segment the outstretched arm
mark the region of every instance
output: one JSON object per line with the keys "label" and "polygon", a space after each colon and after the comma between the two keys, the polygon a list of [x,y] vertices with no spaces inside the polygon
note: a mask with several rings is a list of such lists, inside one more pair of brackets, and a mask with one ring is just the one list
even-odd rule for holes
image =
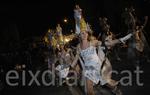
{"label": "outstretched arm", "polygon": [[123,37],[118,39],[114,39],[114,40],[110,38],[109,39],[105,41],[105,45],[108,49],[112,49],[110,48],[114,46],[117,44],[121,43],[125,44],[126,41],[132,37],[130,36],[134,36],[132,35],[134,34],[130,33],[129,34]]}
{"label": "outstretched arm", "polygon": [[109,49],[110,49],[117,44],[121,43],[119,39],[114,39],[116,40],[106,41],[105,42],[105,46]]}

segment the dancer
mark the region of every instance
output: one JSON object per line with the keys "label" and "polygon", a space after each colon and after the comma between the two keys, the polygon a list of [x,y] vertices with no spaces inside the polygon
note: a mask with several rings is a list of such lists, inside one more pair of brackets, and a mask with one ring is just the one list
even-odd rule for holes
{"label": "dancer", "polygon": [[[80,28],[79,39],[80,41],[78,45],[77,44],[76,55],[73,62],[72,62],[71,66],[73,69],[76,65],[78,60],[79,60],[82,68],[83,77],[85,77],[85,93],[88,95],[95,95],[93,85],[98,84],[100,82],[101,85],[106,85],[112,89],[114,89],[118,83],[110,81],[111,74],[110,72],[104,72],[108,69],[101,71],[101,68],[102,64],[106,58],[107,61],[109,60],[106,57],[105,59],[105,55],[102,49],[101,48],[101,42],[97,40],[91,40],[91,32],[87,26],[87,25],[83,17],[81,16],[79,28]],[[98,46],[99,48],[99,52],[98,54],[96,50]],[[121,38],[122,41],[126,40],[124,39],[126,38]],[[111,65],[106,65],[109,66],[111,67]],[[101,72],[103,73],[101,75],[100,71]],[[110,45],[112,45],[111,43]],[[109,63],[108,61],[107,63]],[[105,75],[103,74],[105,73]],[[109,79],[109,81],[107,80]],[[109,78],[108,77],[109,75]]]}
{"label": "dancer", "polygon": [[67,48],[66,48],[64,44],[60,44],[59,48],[57,52],[57,56],[58,62],[59,63],[56,67],[56,69],[58,72],[59,77],[62,78],[66,78],[69,72],[69,68],[70,70],[69,66],[71,63],[72,62],[71,53],[70,54],[71,50]]}
{"label": "dancer", "polygon": [[102,86],[103,85],[106,83],[102,78],[100,74],[101,64],[102,64],[96,52],[96,46],[98,42],[99,41],[93,40],[95,41],[90,41],[90,34],[87,33],[90,33],[86,30],[82,30],[81,28],[81,32],[79,36],[80,42],[78,46],[77,53],[73,62],[71,66],[72,67],[74,68],[75,64],[76,64],[78,59],[82,57],[83,59],[84,60],[79,63],[84,62],[84,64],[82,64],[83,74],[83,75],[85,78],[85,83],[86,81],[85,86],[86,88],[85,91],[86,89],[85,94],[87,91],[87,95],[95,95],[94,92],[93,86],[94,84],[98,84],[101,79]]}

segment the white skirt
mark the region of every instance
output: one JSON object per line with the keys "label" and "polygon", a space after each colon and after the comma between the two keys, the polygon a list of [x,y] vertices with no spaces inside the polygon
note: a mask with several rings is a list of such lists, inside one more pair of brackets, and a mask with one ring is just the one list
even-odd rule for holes
{"label": "white skirt", "polygon": [[98,84],[100,80],[101,85],[103,85],[107,83],[102,77],[100,73],[100,70],[101,66],[98,62],[97,64],[86,66],[85,67],[84,76],[92,81],[93,81],[94,84]]}

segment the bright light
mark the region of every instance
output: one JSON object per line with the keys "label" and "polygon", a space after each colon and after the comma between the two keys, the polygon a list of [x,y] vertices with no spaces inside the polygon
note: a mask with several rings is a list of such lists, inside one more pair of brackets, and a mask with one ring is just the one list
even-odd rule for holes
{"label": "bright light", "polygon": [[64,19],[64,22],[67,23],[69,21],[66,19]]}

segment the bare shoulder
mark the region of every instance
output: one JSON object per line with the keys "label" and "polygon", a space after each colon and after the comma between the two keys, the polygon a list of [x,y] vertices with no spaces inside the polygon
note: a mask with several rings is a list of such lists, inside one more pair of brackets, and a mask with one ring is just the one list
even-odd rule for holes
{"label": "bare shoulder", "polygon": [[98,40],[92,40],[91,42],[93,46],[98,46],[102,44],[102,42]]}

